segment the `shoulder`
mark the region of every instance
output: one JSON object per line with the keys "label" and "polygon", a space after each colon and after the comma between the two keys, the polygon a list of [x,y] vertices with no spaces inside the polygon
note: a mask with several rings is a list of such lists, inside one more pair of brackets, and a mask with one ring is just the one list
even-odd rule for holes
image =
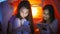
{"label": "shoulder", "polygon": [[57,26],[58,24],[58,20],[56,18],[52,23],[52,25]]}
{"label": "shoulder", "polygon": [[21,22],[19,18],[17,18],[15,19],[13,24],[17,26],[20,26],[20,22]]}
{"label": "shoulder", "polygon": [[56,19],[52,22],[52,26],[57,27],[58,25],[58,20]]}
{"label": "shoulder", "polygon": [[20,19],[19,18],[15,18],[14,22],[20,22]]}
{"label": "shoulder", "polygon": [[58,23],[58,20],[56,19],[52,22],[54,23]]}
{"label": "shoulder", "polygon": [[16,27],[20,27],[20,19],[18,18],[17,17],[14,21],[13,25],[13,29],[18,28]]}

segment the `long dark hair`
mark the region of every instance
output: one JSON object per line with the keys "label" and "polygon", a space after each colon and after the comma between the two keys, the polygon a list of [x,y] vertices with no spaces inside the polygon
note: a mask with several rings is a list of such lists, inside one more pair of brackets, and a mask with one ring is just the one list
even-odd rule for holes
{"label": "long dark hair", "polygon": [[29,11],[27,18],[26,16],[26,19],[29,20],[29,18],[31,15],[30,16],[31,10],[29,2],[25,1],[21,1],[21,2],[18,6],[16,17],[22,19],[21,15],[20,17],[20,12],[19,12],[22,7],[24,7],[30,10]]}
{"label": "long dark hair", "polygon": [[[49,14],[50,18],[49,17],[51,24],[55,18],[54,13],[54,9],[52,5],[47,5],[43,7],[43,11],[44,10],[48,9],[49,10]],[[44,19],[42,20],[45,22],[46,22]]]}
{"label": "long dark hair", "polygon": [[21,7],[25,7],[25,8],[29,9],[29,12],[27,17],[26,18],[30,23],[31,32],[33,33],[34,31],[33,25],[32,14],[30,4],[28,1],[21,1],[19,5],[18,6],[16,17],[22,19],[21,15],[20,17],[20,12],[19,12],[21,8]]}

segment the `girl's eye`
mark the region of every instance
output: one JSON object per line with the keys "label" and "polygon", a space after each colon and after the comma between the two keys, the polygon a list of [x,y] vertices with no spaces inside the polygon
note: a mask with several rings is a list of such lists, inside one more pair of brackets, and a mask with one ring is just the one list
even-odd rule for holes
{"label": "girl's eye", "polygon": [[22,13],[23,13],[23,11],[19,11]]}

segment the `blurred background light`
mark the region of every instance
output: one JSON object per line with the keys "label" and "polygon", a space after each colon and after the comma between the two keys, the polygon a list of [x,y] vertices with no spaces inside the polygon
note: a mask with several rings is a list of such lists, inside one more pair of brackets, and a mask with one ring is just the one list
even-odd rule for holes
{"label": "blurred background light", "polygon": [[3,2],[7,0],[5,0],[0,0],[0,2]]}

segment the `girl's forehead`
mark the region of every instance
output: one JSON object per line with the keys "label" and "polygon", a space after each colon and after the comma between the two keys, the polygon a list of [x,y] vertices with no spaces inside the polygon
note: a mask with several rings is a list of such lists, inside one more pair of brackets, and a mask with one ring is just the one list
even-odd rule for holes
{"label": "girl's forehead", "polygon": [[44,10],[44,12],[49,12],[49,10]]}
{"label": "girl's forehead", "polygon": [[28,11],[30,10],[25,7],[21,7],[21,9],[19,10],[26,12],[24,11]]}

